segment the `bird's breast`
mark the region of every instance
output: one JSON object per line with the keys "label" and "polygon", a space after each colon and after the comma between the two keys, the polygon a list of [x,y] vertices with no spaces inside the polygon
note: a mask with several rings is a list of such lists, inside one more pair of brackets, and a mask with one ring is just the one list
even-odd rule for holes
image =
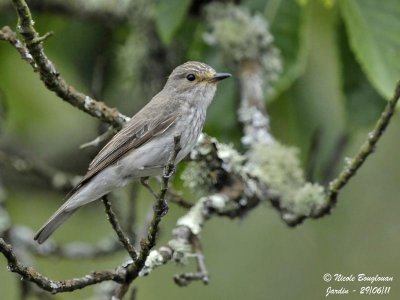
{"label": "bird's breast", "polygon": [[191,106],[187,111],[185,115],[184,113],[178,122],[176,129],[176,133],[181,136],[181,150],[177,157],[178,162],[179,161],[189,154],[189,153],[197,142],[199,136],[202,131],[205,119],[205,113],[206,115],[205,109],[201,109]]}

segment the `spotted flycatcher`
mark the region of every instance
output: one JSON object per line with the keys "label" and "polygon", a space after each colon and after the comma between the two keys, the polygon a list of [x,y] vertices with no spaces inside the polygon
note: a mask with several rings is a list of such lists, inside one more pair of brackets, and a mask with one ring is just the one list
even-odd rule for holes
{"label": "spotted flycatcher", "polygon": [[225,73],[218,73],[212,68],[206,64],[192,61],[176,67],[169,77],[163,89],[145,106],[105,145],[90,164],[87,173],[76,187],[71,191],[67,200],[50,218],[33,238],[42,244],[57,228],[79,208],[84,205],[100,198],[116,188],[126,185],[130,180],[143,177],[160,175],[174,148],[174,137],[179,135],[181,148],[176,158],[176,163],[182,160],[193,148],[202,130],[205,119],[207,108],[215,95],[217,82],[232,75]]}

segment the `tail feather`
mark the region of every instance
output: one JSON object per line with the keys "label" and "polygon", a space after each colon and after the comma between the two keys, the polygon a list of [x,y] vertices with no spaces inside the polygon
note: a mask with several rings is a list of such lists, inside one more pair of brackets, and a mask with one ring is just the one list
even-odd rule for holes
{"label": "tail feather", "polygon": [[36,234],[34,238],[39,244],[41,244],[46,241],[53,232],[71,216],[78,208],[75,208],[71,209],[63,205],[60,209],[55,212],[49,219],[39,230]]}

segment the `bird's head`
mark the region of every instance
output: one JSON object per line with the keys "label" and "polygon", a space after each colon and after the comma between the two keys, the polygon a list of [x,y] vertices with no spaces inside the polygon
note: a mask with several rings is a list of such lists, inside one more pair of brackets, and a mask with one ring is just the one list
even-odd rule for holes
{"label": "bird's head", "polygon": [[207,64],[195,61],[189,61],[175,68],[169,77],[167,82],[165,88],[177,96],[182,96],[188,100],[186,101],[191,101],[195,102],[202,101],[208,106],[210,102],[211,102],[216,90],[216,86],[218,82],[226,78],[231,77],[231,74],[227,73],[218,73],[211,67]]}

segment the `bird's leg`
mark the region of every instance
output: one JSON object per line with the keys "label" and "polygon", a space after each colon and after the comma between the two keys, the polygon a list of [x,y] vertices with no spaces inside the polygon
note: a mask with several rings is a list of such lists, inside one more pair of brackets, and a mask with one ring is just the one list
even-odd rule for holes
{"label": "bird's leg", "polygon": [[176,170],[176,166],[175,165],[171,165],[167,168],[164,168],[163,177],[164,178],[169,179],[174,175]]}
{"label": "bird's leg", "polygon": [[165,185],[165,193],[168,188],[168,182],[172,175],[175,174],[176,168],[176,159],[178,154],[181,150],[181,146],[180,142],[181,138],[181,135],[176,135],[178,136],[174,136],[174,148],[169,157],[168,161],[163,170],[163,182]]}
{"label": "bird's leg", "polygon": [[157,201],[155,205],[153,207],[154,212],[160,217],[162,217],[166,215],[169,209],[169,207],[164,198],[163,200],[159,201]]}
{"label": "bird's leg", "polygon": [[[163,201],[156,201],[158,202],[154,205],[153,209],[158,215],[162,217],[163,216],[168,212],[168,205],[165,200],[164,198]],[[151,193],[156,200],[159,200],[160,195],[157,194],[151,187],[148,182],[149,178],[150,177],[141,177],[140,180],[141,184]],[[168,177],[169,178],[171,175]]]}
{"label": "bird's leg", "polygon": [[140,180],[141,184],[152,194],[155,199],[158,199],[158,197],[157,193],[153,190],[149,184],[149,178],[148,176],[146,177],[141,177]]}

